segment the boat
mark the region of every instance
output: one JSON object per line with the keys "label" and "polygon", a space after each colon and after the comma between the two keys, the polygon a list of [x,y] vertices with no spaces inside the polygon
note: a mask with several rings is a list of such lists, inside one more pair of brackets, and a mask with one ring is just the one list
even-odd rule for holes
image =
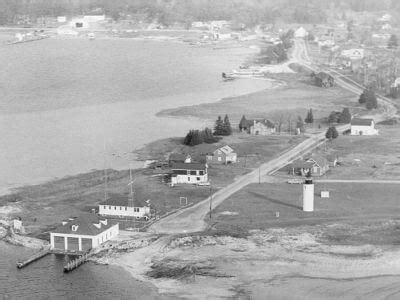
{"label": "boat", "polygon": [[9,41],[5,43],[9,45],[22,43],[35,41],[42,40],[48,38],[49,38],[49,36],[43,33],[31,32],[29,33],[24,34],[20,33],[17,33],[15,36],[15,40]]}
{"label": "boat", "polygon": [[229,78],[247,78],[260,77],[264,77],[265,75],[266,74],[262,71],[258,69],[241,69],[239,70],[233,70],[230,72],[226,72],[222,73],[222,76],[224,79]]}

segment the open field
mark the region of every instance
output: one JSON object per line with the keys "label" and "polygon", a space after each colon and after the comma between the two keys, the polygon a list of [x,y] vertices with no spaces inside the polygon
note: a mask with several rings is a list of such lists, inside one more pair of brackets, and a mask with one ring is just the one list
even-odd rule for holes
{"label": "open field", "polygon": [[[331,183],[315,183],[315,211],[310,213],[302,212],[302,185],[292,185],[285,183],[264,183],[250,185],[227,200],[223,204],[216,208],[210,225],[215,229],[229,232],[231,229],[234,233],[238,228],[245,230],[259,229],[263,230],[274,227],[296,227],[302,225],[315,225],[339,223],[343,225],[326,229],[326,238],[337,243],[395,244],[400,243],[400,238],[392,234],[400,231],[397,227],[382,229],[374,233],[372,224],[384,220],[399,219],[400,211],[400,201],[397,195],[400,193],[400,185],[391,184]],[[366,225],[360,227],[359,232],[363,231],[365,235],[354,235],[347,223]],[[330,191],[330,199],[322,199],[319,193],[323,190]],[[280,214],[279,218],[275,216],[276,211]]]}
{"label": "open field", "polygon": [[[340,136],[331,143],[327,142],[327,153],[337,156],[342,165],[331,170],[325,177],[331,179],[335,178],[346,179],[391,179],[393,180],[400,179],[400,125],[378,125],[379,135],[375,136]],[[322,155],[325,153],[323,146],[319,151]]]}
{"label": "open field", "polygon": [[[14,194],[6,196],[0,198],[0,205],[7,208],[2,215],[21,216],[24,224],[33,235],[37,235],[60,223],[62,219],[74,216],[87,215],[93,208],[97,208],[98,203],[104,200],[104,192],[105,188],[103,171],[92,171],[94,172],[69,177],[39,185],[29,186],[16,190]],[[183,146],[178,138],[157,141],[148,145],[139,152],[141,157],[151,159],[159,159],[166,158],[170,152],[190,153],[195,157],[206,153],[210,153],[219,146],[229,144],[238,152],[239,160],[238,164],[228,165],[209,166],[209,177],[212,182],[211,191],[213,192],[230,183],[237,177],[249,172],[262,162],[270,160],[278,153],[292,147],[304,139],[304,136],[273,136],[263,137],[237,133],[221,140],[216,144],[204,144],[193,147]],[[181,207],[179,199],[182,196],[187,197],[189,203],[197,203],[210,195],[210,187],[202,187],[187,185],[182,185],[171,188],[161,181],[160,175],[168,170],[137,169],[132,171],[135,179],[135,196],[142,200],[150,199],[152,208],[156,210],[159,215]],[[121,171],[107,170],[107,194],[128,194],[129,172],[125,170]]]}
{"label": "open field", "polygon": [[312,108],[316,119],[326,117],[332,110],[341,110],[346,107],[358,109],[358,97],[352,93],[337,87],[325,89],[314,86],[310,83],[310,77],[306,74],[297,73],[295,74],[278,74],[270,75],[271,78],[276,80],[281,83],[274,88],[239,97],[229,98],[223,99],[218,102],[193,106],[188,106],[175,109],[164,110],[158,115],[167,116],[188,116],[214,120],[220,115],[228,114],[232,123],[238,123],[243,114],[250,118],[270,118],[274,120],[279,112],[289,112],[295,116],[299,115],[304,118],[308,109]]}

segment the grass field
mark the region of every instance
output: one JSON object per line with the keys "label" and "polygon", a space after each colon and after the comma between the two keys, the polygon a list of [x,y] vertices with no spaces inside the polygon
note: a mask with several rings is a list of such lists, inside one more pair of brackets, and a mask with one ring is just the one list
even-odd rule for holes
{"label": "grass field", "polygon": [[[37,235],[60,223],[63,219],[74,216],[87,215],[93,208],[97,208],[98,203],[104,200],[104,194],[105,188],[103,171],[92,171],[94,172],[69,177],[39,185],[25,187],[18,190],[12,195],[0,197],[0,206],[15,208],[13,215],[19,215],[27,228],[33,235]],[[237,151],[239,158],[239,163],[230,165],[211,165],[209,169],[209,177],[212,182],[211,190],[214,191],[232,182],[236,177],[249,172],[263,162],[269,160],[280,152],[292,147],[305,138],[301,136],[275,136],[263,137],[237,133],[232,136],[226,137],[216,144],[204,144],[193,147],[183,146],[178,138],[157,141],[148,145],[140,151],[140,157],[152,159],[166,158],[170,152],[191,153],[195,158],[201,154],[210,153],[222,145],[229,144]],[[151,207],[157,211],[159,215],[181,207],[179,197],[187,197],[189,203],[197,203],[210,195],[210,187],[205,186],[201,187],[189,185],[180,185],[172,188],[161,182],[160,173],[164,173],[168,170],[137,169],[133,171],[133,175],[136,180],[134,185],[135,195],[138,199],[151,200]],[[128,194],[129,172],[123,171],[107,170],[107,194]]]}
{"label": "grass field", "polygon": [[[348,227],[344,224],[357,224],[362,227],[357,227],[359,231],[364,233],[364,239],[370,239],[370,243],[383,241],[390,242],[389,231],[400,231],[399,227],[388,228],[388,232],[381,236],[383,230],[378,230],[381,226],[376,227],[374,232],[374,224],[388,222],[393,219],[398,221],[400,214],[400,200],[397,196],[400,192],[400,185],[388,184],[363,184],[323,183],[315,185],[315,211],[310,213],[302,212],[302,185],[292,185],[284,183],[263,183],[250,185],[227,200],[214,210],[214,216],[209,224],[215,229],[226,232],[237,232],[238,228],[245,230],[258,229],[262,230],[273,227],[290,227],[306,225],[313,225],[332,224],[324,235],[327,240],[338,243],[351,243],[361,239],[362,237],[352,236],[351,232],[355,230],[353,225]],[[330,199],[320,197],[321,189],[330,191]],[[400,237],[393,237],[396,241],[400,242]],[[279,218],[276,217],[276,212],[279,212]],[[375,230],[381,233],[375,234]]]}
{"label": "grass field", "polygon": [[159,115],[168,116],[188,116],[214,120],[220,115],[228,114],[232,123],[239,123],[241,117],[245,114],[247,118],[269,118],[274,120],[280,112],[290,113],[296,117],[298,115],[304,118],[308,109],[312,108],[314,112],[314,118],[323,118],[328,116],[331,111],[336,110],[341,110],[345,107],[358,109],[358,97],[352,93],[337,87],[327,89],[316,87],[311,84],[309,76],[301,73],[293,74],[271,74],[269,77],[283,83],[278,87],[270,89],[244,96],[223,99],[219,102],[185,107],[163,111]]}

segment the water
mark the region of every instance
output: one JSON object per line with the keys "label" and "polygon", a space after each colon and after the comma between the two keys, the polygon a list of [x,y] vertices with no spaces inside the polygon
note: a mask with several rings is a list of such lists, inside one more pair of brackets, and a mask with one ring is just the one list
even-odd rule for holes
{"label": "water", "polygon": [[29,256],[34,251],[24,248],[7,244],[0,241],[0,299],[60,299],[58,298],[76,299],[161,299],[157,294],[154,287],[145,285],[144,283],[134,280],[126,271],[120,268],[112,266],[102,266],[89,263],[83,265],[72,272],[67,274],[63,273],[63,266],[68,258],[63,255],[49,255],[20,270],[16,268],[16,261]]}
{"label": "water", "polygon": [[173,136],[182,136],[190,129],[209,125],[208,121],[156,117],[155,114],[161,110],[181,106],[216,101],[222,97],[248,93],[268,86],[268,82],[259,80],[240,80],[232,82],[222,82],[220,76],[221,72],[237,67],[244,59],[244,49],[216,50],[209,48],[197,48],[178,43],[139,41],[124,39],[108,39],[91,41],[84,39],[47,39],[42,41],[16,45],[0,45],[0,189],[0,193],[12,187],[35,183],[106,167],[125,168],[133,157],[121,155],[157,139]]}

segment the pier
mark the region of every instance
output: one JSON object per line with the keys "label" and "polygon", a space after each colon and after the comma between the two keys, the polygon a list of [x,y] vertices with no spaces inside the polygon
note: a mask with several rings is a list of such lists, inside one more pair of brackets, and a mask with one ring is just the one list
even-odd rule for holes
{"label": "pier", "polygon": [[50,251],[49,249],[45,249],[33,255],[24,261],[20,262],[17,263],[17,268],[19,269],[23,268],[29,264],[45,256],[50,253]]}
{"label": "pier", "polygon": [[68,272],[72,271],[80,266],[86,262],[87,262],[89,256],[87,252],[79,257],[67,263],[64,267],[64,273],[68,273]]}

